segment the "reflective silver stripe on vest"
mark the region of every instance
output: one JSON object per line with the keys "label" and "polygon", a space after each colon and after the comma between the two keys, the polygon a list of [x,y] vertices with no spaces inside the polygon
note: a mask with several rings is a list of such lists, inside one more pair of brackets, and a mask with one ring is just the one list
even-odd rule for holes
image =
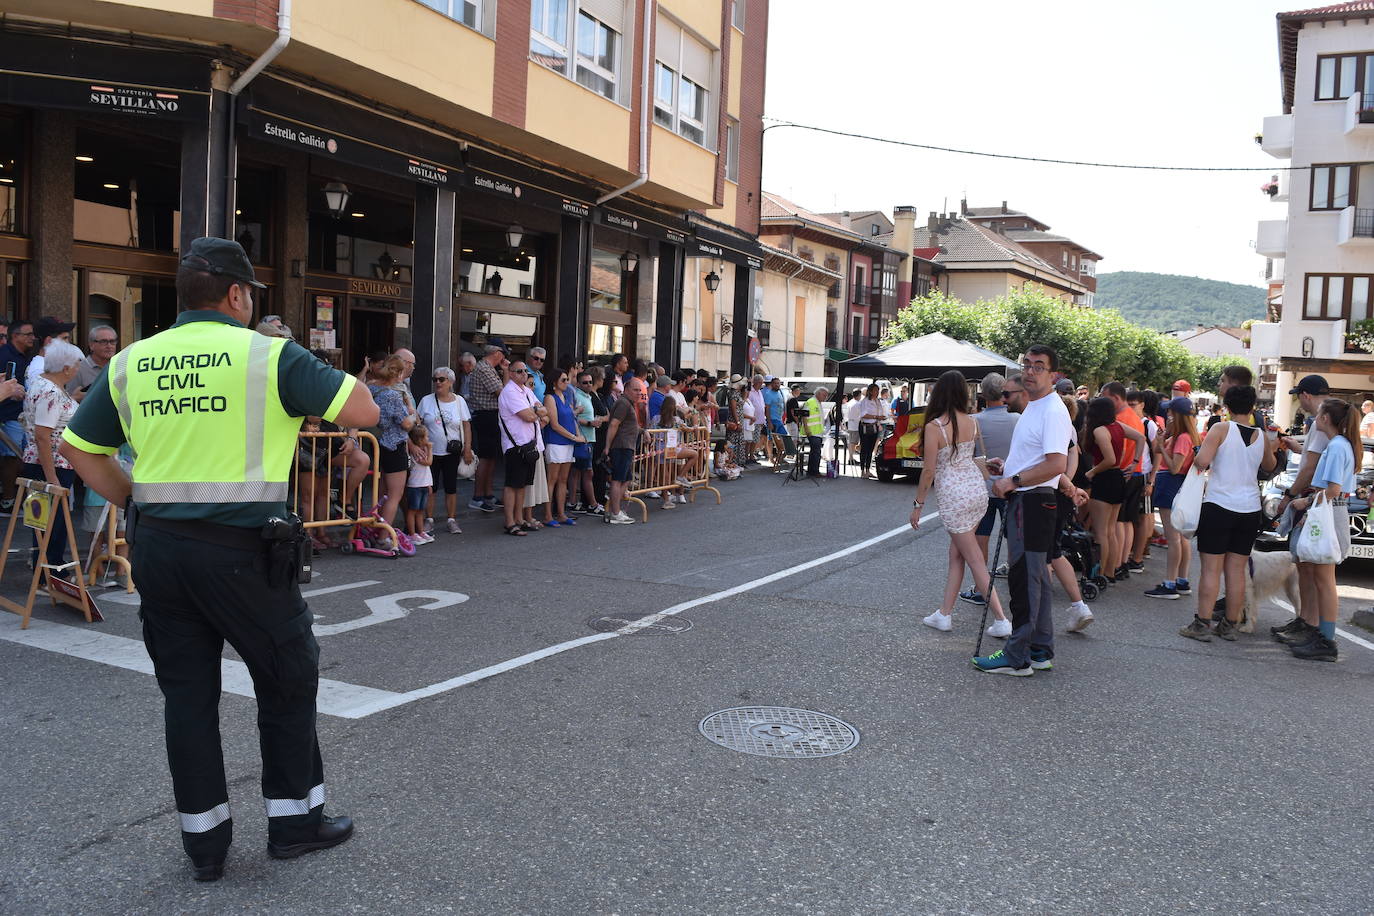
{"label": "reflective silver stripe on vest", "polygon": [[194,814],[178,812],[182,832],[188,833],[203,833],[213,829],[222,823],[230,819],[230,807],[227,801],[207,811]]}
{"label": "reflective silver stripe on vest", "polygon": [[313,808],[323,805],[325,800],[325,789],[323,784],[319,784],[310,790],[307,797],[302,799],[264,799],[267,817],[276,817],[302,815],[308,814]]}
{"label": "reflective silver stripe on vest", "polygon": [[264,458],[268,375],[273,338],[254,333],[250,345],[245,377],[245,455],[244,478],[248,481],[262,481],[266,475]]}
{"label": "reflective silver stripe on vest", "polygon": [[217,503],[285,502],[289,492],[289,482],[247,481],[237,482],[133,482],[133,499],[139,503],[190,503],[194,504]]}
{"label": "reflective silver stripe on vest", "polygon": [[127,388],[127,365],[130,351],[126,349],[116,355],[113,361],[110,378],[116,393],[115,404],[127,437],[131,424],[131,412]]}

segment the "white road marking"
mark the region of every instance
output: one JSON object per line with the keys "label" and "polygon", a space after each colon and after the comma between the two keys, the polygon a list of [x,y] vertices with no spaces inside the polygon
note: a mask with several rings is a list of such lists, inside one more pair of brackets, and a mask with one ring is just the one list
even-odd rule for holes
{"label": "white road marking", "polygon": [[303,598],[307,598],[349,590],[381,584],[380,580],[364,580],[356,582],[343,584],[339,585],[313,589],[301,592]]}
{"label": "white road marking", "polygon": [[[0,639],[82,659],[151,675],[155,672],[142,641],[39,619],[31,619],[29,629],[7,628],[0,631]],[[392,692],[320,678],[317,705],[319,712],[340,717],[356,718],[348,711],[378,703],[386,698],[399,696]],[[251,677],[245,664],[238,660],[222,659],[222,687],[225,692],[247,697],[255,697]]]}
{"label": "white road marking", "polygon": [[1358,645],[1370,650],[1374,650],[1374,643],[1373,643],[1338,627],[1335,632],[1339,636]]}
{"label": "white road marking", "polygon": [[328,636],[404,617],[410,613],[410,609],[400,604],[404,600],[421,598],[427,599],[427,603],[417,605],[417,609],[433,609],[449,607],[469,601],[469,595],[457,592],[434,590],[414,590],[366,599],[365,603],[370,612],[365,616],[336,624],[313,624],[316,636]]}

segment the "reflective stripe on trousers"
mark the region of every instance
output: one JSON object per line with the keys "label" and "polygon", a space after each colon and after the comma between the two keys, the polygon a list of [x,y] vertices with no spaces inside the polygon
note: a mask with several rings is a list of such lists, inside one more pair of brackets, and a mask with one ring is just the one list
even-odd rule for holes
{"label": "reflective stripe on trousers", "polygon": [[264,799],[267,817],[295,816],[308,814],[313,808],[323,805],[325,800],[325,789],[322,783],[311,788],[306,798],[300,799]]}
{"label": "reflective stripe on trousers", "polygon": [[229,802],[224,802],[207,811],[193,814],[178,812],[181,830],[186,833],[206,833],[231,818]]}

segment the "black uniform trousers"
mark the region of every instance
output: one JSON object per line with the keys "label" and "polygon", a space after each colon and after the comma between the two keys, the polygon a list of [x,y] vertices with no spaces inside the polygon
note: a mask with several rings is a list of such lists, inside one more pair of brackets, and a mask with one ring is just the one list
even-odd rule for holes
{"label": "black uniform trousers", "polygon": [[221,689],[221,654],[226,639],[238,653],[251,673],[257,700],[262,772],[261,784],[269,819],[269,840],[287,844],[311,838],[321,818],[324,799],[322,762],[316,735],[316,702],[319,648],[311,627],[312,617],[292,575],[269,578],[266,545],[255,549],[232,549],[151,527],[146,516],[136,531],[132,561],[138,577],[144,640],[164,697],[167,751],[185,850],[193,859],[214,858],[227,851],[232,835],[218,718]]}

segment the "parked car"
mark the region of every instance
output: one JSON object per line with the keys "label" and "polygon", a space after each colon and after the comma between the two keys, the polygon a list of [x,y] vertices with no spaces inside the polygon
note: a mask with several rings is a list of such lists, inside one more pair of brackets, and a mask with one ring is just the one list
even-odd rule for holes
{"label": "parked car", "polygon": [[[1356,489],[1349,499],[1349,509],[1351,534],[1351,558],[1374,559],[1374,529],[1369,520],[1371,495],[1374,491],[1374,439],[1363,439],[1364,456],[1361,470],[1356,476]],[[1292,486],[1301,463],[1301,452],[1288,452],[1288,462],[1285,468],[1263,485],[1262,504],[1266,520],[1266,528],[1261,533],[1256,543],[1256,549],[1267,551],[1288,550],[1288,538],[1277,534],[1275,530],[1278,524],[1277,511],[1285,490]],[[1303,441],[1305,436],[1297,436],[1298,441]]]}

